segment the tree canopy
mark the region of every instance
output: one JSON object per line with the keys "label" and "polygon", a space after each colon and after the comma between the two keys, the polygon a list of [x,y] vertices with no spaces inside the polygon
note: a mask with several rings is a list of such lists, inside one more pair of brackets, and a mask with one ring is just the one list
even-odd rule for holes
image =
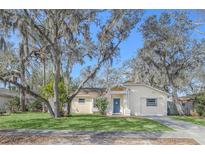
{"label": "tree canopy", "polygon": [[[119,52],[119,45],[128,37],[130,32],[140,20],[143,12],[142,10],[1,10],[0,15],[1,49],[6,50],[8,42],[15,43],[14,47],[17,51],[17,59],[16,64],[20,67],[9,70],[4,70],[2,66],[0,71],[5,71],[0,74],[0,78],[2,81],[11,83],[20,88],[21,94],[21,101],[22,111],[24,110],[25,100],[25,93],[28,93],[45,101],[48,108],[51,114],[56,117],[60,117],[60,94],[58,86],[62,77],[66,86],[68,107],[73,98],[74,98],[82,87],[87,83],[89,79],[94,77],[101,67],[108,61],[112,60]],[[44,65],[44,82],[45,80],[45,63],[50,65],[54,78],[53,83],[53,92],[54,104],[52,109],[47,99],[39,93],[31,89],[30,83],[28,79],[30,73],[34,78],[34,63],[41,67],[40,63]],[[77,86],[75,90],[72,94],[68,95],[68,88],[71,81],[71,72],[74,65],[79,64],[83,65],[86,59],[95,60],[95,64],[90,66],[86,76]],[[101,16],[102,13],[108,14],[105,21]],[[17,39],[13,42],[8,36],[17,37]],[[14,75],[16,75],[16,80],[12,80]],[[9,52],[14,53],[11,49]]]}

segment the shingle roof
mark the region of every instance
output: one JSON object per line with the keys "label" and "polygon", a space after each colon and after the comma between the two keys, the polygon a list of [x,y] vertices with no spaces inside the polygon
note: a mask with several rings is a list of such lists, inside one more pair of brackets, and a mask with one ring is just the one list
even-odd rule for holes
{"label": "shingle roof", "polygon": [[155,90],[159,91],[167,95],[168,95],[168,93],[164,91],[157,88],[151,86],[144,83],[131,81],[126,81],[128,82],[124,82],[123,85],[126,86],[131,86],[129,85],[138,86],[144,86],[152,89]]}
{"label": "shingle roof", "polygon": [[106,93],[106,88],[82,88],[77,95],[78,96],[86,96],[97,97],[102,95]]}
{"label": "shingle roof", "polygon": [[102,93],[106,91],[106,88],[83,88],[79,91],[82,92],[93,92]]}
{"label": "shingle roof", "polygon": [[80,94],[92,94],[101,95],[105,93],[106,92],[106,88],[82,88],[79,93]]}

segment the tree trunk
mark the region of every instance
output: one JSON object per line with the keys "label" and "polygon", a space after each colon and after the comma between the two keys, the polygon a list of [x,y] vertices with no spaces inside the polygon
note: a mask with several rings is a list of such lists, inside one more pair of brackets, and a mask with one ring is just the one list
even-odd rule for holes
{"label": "tree trunk", "polygon": [[[72,70],[71,67],[72,69],[71,65],[72,65],[69,60],[69,57],[67,60],[66,70],[64,78],[64,80],[66,91],[68,97],[70,92],[71,88],[70,90],[71,86],[70,88],[71,84],[71,79],[70,75]],[[70,115],[71,106],[72,98],[71,98],[69,99],[68,99],[66,111],[67,116]]]}
{"label": "tree trunk", "polygon": [[26,102],[25,104],[26,100],[25,97],[26,95],[24,90],[22,89],[20,89],[20,101],[21,111],[24,112],[26,111],[26,104],[25,106]]}
{"label": "tree trunk", "polygon": [[64,81],[67,94],[69,94],[70,86],[70,84],[71,80],[69,71],[66,69],[66,73],[64,77]]}
{"label": "tree trunk", "polygon": [[[43,86],[47,85],[46,84],[46,72],[45,59],[43,61]],[[46,107],[44,102],[42,102],[42,111],[45,112],[46,112]]]}
{"label": "tree trunk", "polygon": [[[70,85],[69,87],[70,81],[71,83],[69,72],[68,74],[68,69],[66,69],[66,74],[64,78],[64,82],[66,86],[65,85],[66,89],[67,96],[69,96]],[[67,116],[70,115],[71,103],[72,99],[70,99],[72,98],[68,99],[66,111],[66,114]]]}
{"label": "tree trunk", "polygon": [[54,66],[53,70],[54,76],[54,82],[53,86],[54,96],[54,106],[53,104],[54,110],[55,118],[60,117],[60,109],[59,94],[58,85],[60,81],[60,59],[59,54],[58,56],[55,52],[54,54],[54,58],[53,56],[54,60],[53,59],[54,63]]}
{"label": "tree trunk", "polygon": [[[20,79],[23,86],[25,87],[25,64],[24,57],[25,55],[24,50],[24,46],[22,43],[20,51]],[[20,101],[21,111],[24,112],[25,112],[26,108],[25,106],[26,102],[25,96],[26,96],[24,89],[20,89]]]}
{"label": "tree trunk", "polygon": [[[70,88],[69,90],[70,79],[68,73],[67,75],[67,71],[66,74],[64,78],[64,80],[66,91],[68,97],[69,94],[69,92]],[[68,116],[70,114],[71,102],[73,100],[69,99],[68,99],[66,113]]]}
{"label": "tree trunk", "polygon": [[69,116],[71,112],[71,105],[72,99],[68,99],[67,108],[67,113],[66,111],[67,116]]}
{"label": "tree trunk", "polygon": [[179,115],[184,115],[184,113],[182,105],[178,100],[177,91],[176,87],[173,86],[172,91],[173,89],[172,95],[173,101],[176,106],[177,111]]}

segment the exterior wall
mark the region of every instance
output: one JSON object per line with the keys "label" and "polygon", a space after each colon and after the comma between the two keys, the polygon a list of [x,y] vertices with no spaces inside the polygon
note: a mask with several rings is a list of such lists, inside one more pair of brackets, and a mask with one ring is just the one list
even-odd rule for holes
{"label": "exterior wall", "polygon": [[13,91],[7,90],[9,89],[0,88],[0,112],[5,112],[6,110],[6,108],[5,107],[8,102],[16,96],[17,96],[17,93]]}
{"label": "exterior wall", "polygon": [[9,97],[0,96],[0,112],[5,112],[6,111],[5,107],[6,103],[12,99],[13,98]]}
{"label": "exterior wall", "polygon": [[[167,115],[167,95],[164,93],[153,89],[142,85],[134,85],[132,86],[127,86],[127,87],[129,90],[128,94],[129,98],[129,102],[128,105],[132,115],[140,115],[144,116],[155,115]],[[148,98],[156,98],[157,100],[157,106],[155,107],[147,107],[146,104],[146,99]]]}
{"label": "exterior wall", "polygon": [[[83,88],[85,89],[81,89],[77,96],[72,100],[71,105],[71,112],[74,113],[90,114],[99,111],[95,108],[94,107],[94,102],[97,97],[107,95],[107,92],[106,94],[105,89],[95,88]],[[85,99],[85,102],[83,103],[79,103],[79,99]]]}
{"label": "exterior wall", "polygon": [[[125,88],[118,92],[115,90],[111,92],[109,91],[108,93],[104,93],[103,97],[107,97],[108,101],[110,102],[108,106],[107,112],[108,116],[113,114],[113,99],[116,98],[120,98],[120,114],[125,115],[132,115],[145,116],[154,115],[158,116],[167,115],[167,94],[163,92],[153,88],[145,86],[146,85],[127,85]],[[94,103],[94,99],[100,95],[90,92],[88,93],[79,93],[73,100],[71,106],[71,112],[74,113],[90,114],[94,112],[94,106],[93,108]],[[146,106],[146,99],[149,98],[153,98],[157,99],[157,106],[153,107],[149,106],[150,107]],[[79,103],[79,98],[85,99],[85,103]]]}
{"label": "exterior wall", "polygon": [[[71,106],[71,112],[73,113],[77,113],[88,114],[93,113],[93,106],[94,98],[86,96],[83,97],[82,95],[82,97],[78,96],[76,96],[73,100]],[[79,103],[79,99],[85,99],[85,102],[83,103]]]}

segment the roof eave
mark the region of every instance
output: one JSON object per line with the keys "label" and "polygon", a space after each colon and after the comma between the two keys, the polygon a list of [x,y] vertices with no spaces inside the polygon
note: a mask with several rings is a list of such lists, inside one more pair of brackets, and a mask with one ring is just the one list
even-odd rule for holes
{"label": "roof eave", "polygon": [[170,94],[166,92],[161,90],[148,85],[139,83],[127,83],[129,84],[124,84],[124,86],[145,86],[160,92],[165,94],[168,95]]}

